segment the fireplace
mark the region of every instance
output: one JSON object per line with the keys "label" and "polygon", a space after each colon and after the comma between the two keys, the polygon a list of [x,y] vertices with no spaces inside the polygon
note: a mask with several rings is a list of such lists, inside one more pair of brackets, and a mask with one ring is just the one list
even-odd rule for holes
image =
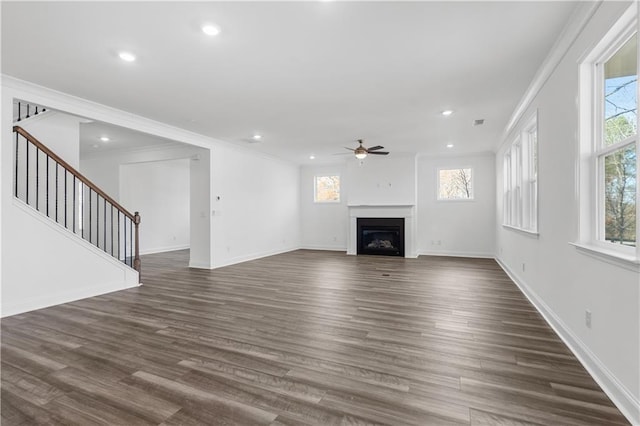
{"label": "fireplace", "polygon": [[404,218],[357,218],[357,254],[375,255],[398,256],[404,257],[405,253],[405,247],[404,238],[405,234],[404,225]]}

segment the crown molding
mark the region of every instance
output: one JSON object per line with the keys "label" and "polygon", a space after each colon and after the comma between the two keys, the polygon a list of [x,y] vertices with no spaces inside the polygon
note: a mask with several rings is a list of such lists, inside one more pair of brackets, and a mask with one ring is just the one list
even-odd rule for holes
{"label": "crown molding", "polygon": [[299,164],[279,157],[230,142],[201,134],[105,105],[43,86],[5,74],[0,74],[2,89],[10,89],[18,94],[20,99],[26,102],[32,102],[63,113],[111,124],[186,144],[214,150],[218,147],[225,147],[246,155],[250,155],[278,162],[292,166],[299,166]]}
{"label": "crown molding", "polygon": [[551,49],[549,53],[541,65],[510,118],[503,132],[500,143],[496,150],[497,153],[508,139],[510,134],[522,118],[534,99],[555,70],[594,14],[603,2],[603,0],[591,1],[580,2],[572,14],[569,20]]}

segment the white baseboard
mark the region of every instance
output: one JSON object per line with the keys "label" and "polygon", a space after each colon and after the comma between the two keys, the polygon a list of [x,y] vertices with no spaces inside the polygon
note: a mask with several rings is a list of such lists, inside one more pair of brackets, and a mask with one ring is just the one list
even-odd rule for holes
{"label": "white baseboard", "polygon": [[478,258],[485,258],[494,259],[496,255],[492,253],[476,252],[464,252],[442,251],[419,251],[417,256],[440,256],[455,257]]}
{"label": "white baseboard", "polygon": [[189,249],[190,245],[188,244],[186,245],[169,246],[163,247],[146,249],[140,251],[140,255],[153,254],[157,253],[161,253],[180,250]]}
{"label": "white baseboard", "polygon": [[346,252],[347,248],[343,246],[333,246],[311,245],[304,245],[300,247],[300,249],[309,250],[316,250],[331,251],[335,251]]}
{"label": "white baseboard", "polygon": [[634,425],[640,425],[640,402],[613,374],[567,325],[551,309],[521,278],[496,257],[497,262],[528,299],[567,346],[627,419]]}
{"label": "white baseboard", "polygon": [[[29,300],[7,306],[3,306],[1,316],[5,317],[62,304],[110,293],[140,286],[142,283],[136,283],[119,281],[117,282],[90,287],[85,287],[65,292],[56,292],[52,295],[47,295],[43,297],[36,297]],[[137,278],[137,274],[133,277]]]}
{"label": "white baseboard", "polygon": [[297,247],[293,247],[277,250],[273,250],[255,253],[247,255],[239,256],[226,259],[221,262],[216,262],[214,257],[214,265],[212,269],[228,266],[248,261],[259,259],[261,258],[294,251],[300,248],[296,246]]}
{"label": "white baseboard", "polygon": [[210,265],[211,264],[196,262],[192,262],[190,261],[188,266],[189,268],[200,269],[205,269],[210,270],[214,268]]}

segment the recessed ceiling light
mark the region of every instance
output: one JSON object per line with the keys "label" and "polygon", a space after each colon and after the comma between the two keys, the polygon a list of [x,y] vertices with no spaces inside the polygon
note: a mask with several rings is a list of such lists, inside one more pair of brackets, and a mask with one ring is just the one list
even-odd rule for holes
{"label": "recessed ceiling light", "polygon": [[312,160],[316,158],[315,157],[314,155],[310,155],[309,158],[310,159]]}
{"label": "recessed ceiling light", "polygon": [[262,135],[258,134],[254,134],[252,137],[252,139],[256,140],[260,140],[262,137]]}
{"label": "recessed ceiling light", "polygon": [[124,51],[119,53],[119,57],[124,61],[128,62],[132,62],[136,60],[136,56],[133,54],[129,52]]}
{"label": "recessed ceiling light", "polygon": [[214,36],[218,35],[221,31],[219,27],[215,25],[209,24],[207,24],[202,27],[202,30],[206,35],[210,36]]}
{"label": "recessed ceiling light", "polygon": [[444,116],[448,116],[452,114],[454,112],[451,110],[445,110],[440,113]]}
{"label": "recessed ceiling light", "polygon": [[110,140],[110,138],[106,136],[102,136],[101,138],[100,136],[100,140],[103,142],[109,142]]}
{"label": "recessed ceiling light", "polygon": [[451,143],[450,143],[445,146],[448,148],[452,148],[455,146]]}

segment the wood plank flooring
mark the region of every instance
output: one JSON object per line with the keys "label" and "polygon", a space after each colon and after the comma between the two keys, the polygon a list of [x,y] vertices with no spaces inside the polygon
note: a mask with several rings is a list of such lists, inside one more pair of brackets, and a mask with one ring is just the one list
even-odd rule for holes
{"label": "wood plank flooring", "polygon": [[2,319],[1,413],[3,426],[40,424],[179,425],[324,425],[347,424],[438,425],[615,425],[628,423],[552,330],[493,260],[437,257],[410,259],[367,256],[347,256],[343,253],[302,250],[210,271],[188,269],[188,251],[143,256],[144,286]]}

